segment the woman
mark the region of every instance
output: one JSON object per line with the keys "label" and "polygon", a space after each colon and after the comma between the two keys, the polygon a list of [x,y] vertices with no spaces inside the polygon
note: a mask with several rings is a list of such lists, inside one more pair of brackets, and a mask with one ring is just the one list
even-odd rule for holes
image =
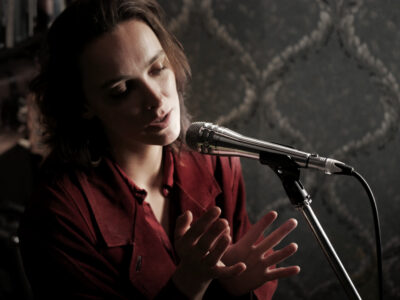
{"label": "woman", "polygon": [[291,218],[266,238],[261,238],[263,232],[278,215],[272,211],[251,228],[245,208],[243,181],[239,160],[204,156],[187,150],[182,140],[188,120],[183,102],[184,89],[190,74],[188,63],[179,43],[164,27],[160,8],[154,0],[77,0],[61,14],[50,29],[47,42],[47,59],[43,60],[41,72],[32,84],[44,121],[51,152],[43,166],[42,182],[25,215],[20,232],[22,252],[26,270],[37,298],[68,299],[186,299],[247,298],[270,299],[276,287],[276,279],[297,274],[300,267],[272,267],[297,251],[297,245],[293,243],[275,252],[271,251],[298,223]]}

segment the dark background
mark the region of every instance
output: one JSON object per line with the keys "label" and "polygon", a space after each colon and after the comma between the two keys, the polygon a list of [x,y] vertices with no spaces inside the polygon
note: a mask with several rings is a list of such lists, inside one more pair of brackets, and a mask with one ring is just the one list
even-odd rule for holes
{"label": "dark background", "polygon": [[[169,26],[183,44],[192,66],[193,78],[186,102],[194,120],[218,123],[248,136],[295,146],[299,149],[338,159],[351,165],[366,178],[375,194],[381,221],[385,299],[400,299],[400,293],[400,173],[399,136],[400,102],[400,2],[396,0],[180,0],[159,0],[167,13]],[[29,100],[26,87],[35,70],[34,60],[40,34],[40,32],[14,49],[0,51],[0,243],[0,299],[28,299],[30,295],[23,277],[19,272],[18,241],[15,234],[19,217],[32,186],[37,165],[39,149],[33,147],[32,134],[40,134],[40,129],[29,127]],[[374,229],[369,201],[360,184],[352,177],[330,176],[310,170],[303,170],[302,181],[313,200],[312,207],[363,299],[377,299],[377,290]],[[296,217],[299,222],[298,228],[285,242],[296,241],[300,247],[298,253],[283,265],[299,264],[303,271],[294,278],[281,280],[276,295],[276,299],[346,299],[345,294],[301,214],[289,202],[278,178],[268,167],[260,165],[257,161],[241,159],[247,188],[249,215],[254,222],[271,209],[277,210],[280,216],[275,227],[289,217]],[[44,18],[47,23],[52,18]]]}
{"label": "dark background", "polygon": [[[197,0],[159,1],[168,13],[170,27],[182,42],[192,66],[193,80],[186,102],[195,121],[208,121],[223,125],[251,137],[292,145],[299,149],[342,160],[351,165],[366,178],[375,194],[381,220],[385,299],[400,299],[400,215],[400,160],[399,123],[400,101],[399,81],[400,75],[400,2],[393,0],[337,1],[275,0]],[[377,299],[375,244],[372,215],[368,198],[361,186],[354,178],[329,176],[310,170],[303,170],[302,181],[313,199],[312,207],[363,299]],[[255,161],[242,159],[248,195],[248,211],[254,222],[272,208],[280,213],[279,224],[289,217],[298,218],[299,228],[285,242],[296,241],[301,248],[289,262],[301,265],[302,271],[296,278],[280,280],[276,299],[346,299],[345,294],[301,214],[293,208],[286,196],[279,180],[271,170]]]}

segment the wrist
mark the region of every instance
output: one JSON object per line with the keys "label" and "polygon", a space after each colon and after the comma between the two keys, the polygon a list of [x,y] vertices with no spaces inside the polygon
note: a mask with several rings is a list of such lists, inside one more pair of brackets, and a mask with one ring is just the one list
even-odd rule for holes
{"label": "wrist", "polygon": [[202,299],[204,294],[211,282],[211,279],[194,278],[192,271],[188,272],[180,266],[178,266],[175,272],[172,277],[172,281],[177,288],[185,295],[190,299],[195,300]]}
{"label": "wrist", "polygon": [[[221,282],[225,280],[214,280],[210,285],[208,289],[207,289],[206,296],[208,295],[207,294],[214,295],[218,295],[218,299],[222,299],[249,300],[256,300],[257,298],[252,290],[248,291],[245,291],[239,294],[233,293],[235,292],[231,289],[234,284],[235,283],[228,284],[228,281],[225,285]],[[212,299],[214,298],[209,298],[205,297],[205,299]]]}
{"label": "wrist", "polygon": [[235,299],[242,299],[241,296],[244,299],[252,299],[245,296],[252,292],[249,289],[242,287],[240,282],[232,282],[231,280],[227,279],[219,279],[218,281],[220,286],[224,289],[227,294],[229,294],[230,298]]}

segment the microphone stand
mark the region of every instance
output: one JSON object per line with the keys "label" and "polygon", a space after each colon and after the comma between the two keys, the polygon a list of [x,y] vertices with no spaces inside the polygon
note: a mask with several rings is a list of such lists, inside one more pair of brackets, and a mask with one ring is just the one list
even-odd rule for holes
{"label": "microphone stand", "polygon": [[335,273],[346,293],[349,299],[361,299],[361,298],[334,249],[312,209],[311,206],[312,199],[303,186],[299,179],[300,177],[300,171],[298,166],[289,156],[278,154],[264,152],[260,152],[260,162],[271,167],[281,180],[284,188],[292,204],[302,213],[316,238],[321,248]]}

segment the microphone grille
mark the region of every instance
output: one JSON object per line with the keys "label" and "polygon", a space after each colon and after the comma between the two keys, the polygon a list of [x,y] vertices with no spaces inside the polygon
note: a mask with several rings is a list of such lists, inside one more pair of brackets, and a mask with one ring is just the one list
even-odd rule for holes
{"label": "microphone grille", "polygon": [[197,143],[198,143],[200,135],[200,129],[204,126],[205,122],[193,122],[189,127],[186,133],[186,138],[185,136],[186,144],[192,149],[198,151]]}

